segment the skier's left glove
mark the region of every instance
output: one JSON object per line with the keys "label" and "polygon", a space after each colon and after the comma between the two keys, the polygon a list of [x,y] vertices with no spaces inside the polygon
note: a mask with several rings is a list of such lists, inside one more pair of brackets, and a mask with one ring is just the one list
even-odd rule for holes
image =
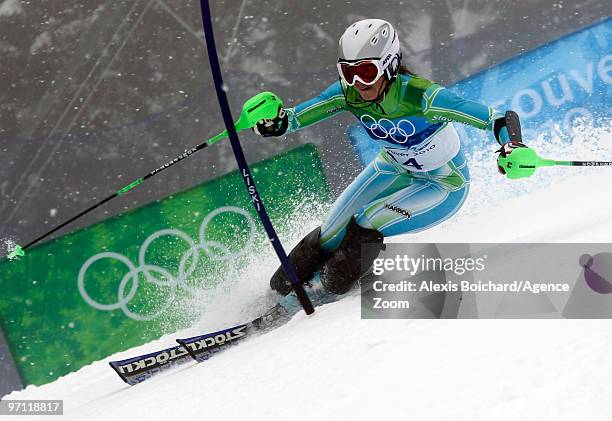
{"label": "skier's left glove", "polygon": [[272,119],[263,119],[257,122],[257,124],[253,127],[253,131],[258,135],[265,137],[276,136],[280,136],[284,134],[287,130],[288,126],[288,116],[285,110],[281,107],[276,118]]}
{"label": "skier's left glove", "polygon": [[[515,141],[510,141],[504,144],[503,144],[501,148],[496,151],[499,155],[500,156],[505,158],[507,156],[512,153],[513,150],[517,148],[526,148],[527,146],[521,142]],[[499,165],[498,166],[498,170],[502,175],[506,175],[506,173],[504,169]]]}

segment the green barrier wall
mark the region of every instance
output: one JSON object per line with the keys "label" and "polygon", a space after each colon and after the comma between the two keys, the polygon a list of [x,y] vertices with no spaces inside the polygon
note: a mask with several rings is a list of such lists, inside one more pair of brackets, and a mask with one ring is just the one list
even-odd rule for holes
{"label": "green barrier wall", "polygon": [[[25,384],[44,384],[110,354],[142,344],[190,324],[201,314],[207,293],[230,278],[248,263],[249,258],[269,246],[238,171],[220,178],[46,243],[31,250],[18,262],[0,261],[0,322]],[[280,224],[301,202],[329,202],[329,192],[316,148],[307,145],[252,166],[253,175],[273,222]],[[180,305],[189,300],[199,305]]]}

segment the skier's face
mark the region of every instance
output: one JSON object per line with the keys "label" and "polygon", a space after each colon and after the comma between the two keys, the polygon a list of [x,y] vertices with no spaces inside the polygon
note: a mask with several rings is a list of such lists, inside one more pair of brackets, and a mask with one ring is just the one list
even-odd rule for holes
{"label": "skier's face", "polygon": [[373,85],[366,85],[356,80],[354,86],[363,100],[368,101],[373,101],[377,98],[384,88],[383,85],[387,83],[386,78],[381,76]]}

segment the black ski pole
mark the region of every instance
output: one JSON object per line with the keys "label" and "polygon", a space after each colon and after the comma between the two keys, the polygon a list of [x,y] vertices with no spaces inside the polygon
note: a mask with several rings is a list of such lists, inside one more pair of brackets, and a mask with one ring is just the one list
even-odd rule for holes
{"label": "black ski pole", "polygon": [[8,256],[9,260],[25,255],[25,250],[69,224],[115,198],[123,195],[155,175],[190,156],[196,152],[224,137],[225,133],[220,134],[206,141],[187,151],[165,164],[117,191],[73,217],[33,240],[23,246],[16,245],[14,250]]}
{"label": "black ski pole", "polygon": [[[26,244],[25,246],[16,245],[14,250],[8,256],[9,260],[25,255],[24,251],[33,245],[79,218],[113,199],[126,193],[150,178],[177,163],[187,158],[196,152],[227,137],[227,131],[224,131],[178,156],[170,161],[131,183],[102,200],[65,222]],[[273,92],[263,92],[256,95],[245,102],[239,119],[235,124],[234,131],[239,131],[251,128],[261,119],[273,118],[277,115],[279,107],[282,107],[282,103],[278,97]]]}

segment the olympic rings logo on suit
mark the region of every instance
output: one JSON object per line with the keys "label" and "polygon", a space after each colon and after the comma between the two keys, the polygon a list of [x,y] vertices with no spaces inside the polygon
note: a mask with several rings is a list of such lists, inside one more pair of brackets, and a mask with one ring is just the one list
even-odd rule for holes
{"label": "olympic rings logo on suit", "polygon": [[[127,317],[140,321],[147,321],[155,319],[172,305],[178,288],[195,294],[196,289],[188,285],[187,281],[195,270],[202,252],[214,260],[228,262],[246,254],[250,250],[256,231],[256,225],[252,216],[244,209],[232,206],[218,208],[206,215],[199,229],[199,242],[197,243],[185,232],[174,229],[164,229],[151,234],[142,244],[139,253],[137,266],[128,258],[121,254],[113,252],[105,252],[99,253],[87,259],[80,269],[77,282],[79,291],[84,301],[97,310],[106,311],[121,309]],[[112,259],[125,265],[128,271],[121,279],[117,293],[117,302],[110,304],[101,303],[91,298],[85,287],[85,275],[93,264],[102,259]],[[244,217],[249,228],[247,242],[240,250],[232,252],[219,242],[211,240],[206,240],[206,230],[209,223],[217,216],[226,212],[239,214]],[[155,240],[164,236],[173,236],[183,240],[188,244],[189,248],[180,259],[178,274],[175,276],[163,267],[146,263],[146,254],[149,247]],[[129,309],[128,305],[135,295],[139,287],[139,274],[143,274],[146,281],[157,286],[170,288],[169,298],[155,311],[148,314],[138,314]],[[161,275],[162,280],[151,274]]]}
{"label": "olympic rings logo on suit", "polygon": [[389,139],[399,144],[405,144],[416,132],[416,128],[410,120],[401,119],[396,123],[390,119],[384,118],[377,120],[369,114],[360,115],[360,120],[370,135],[380,139]]}

